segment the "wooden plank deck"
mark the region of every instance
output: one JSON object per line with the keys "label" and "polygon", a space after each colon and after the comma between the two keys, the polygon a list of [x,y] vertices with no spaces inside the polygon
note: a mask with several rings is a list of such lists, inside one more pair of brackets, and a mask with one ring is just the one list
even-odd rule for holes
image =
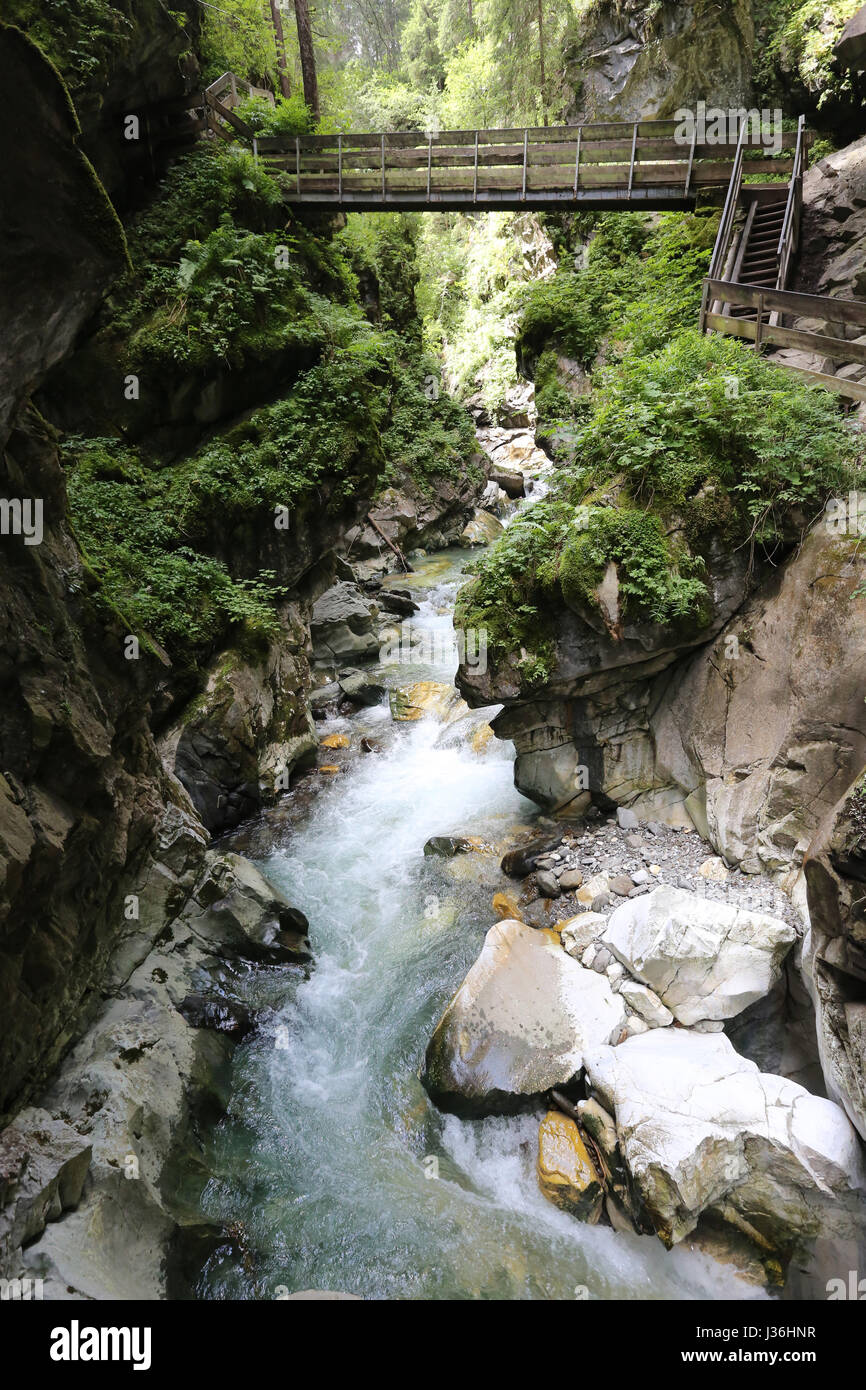
{"label": "wooden plank deck", "polygon": [[425,134],[415,131],[260,138],[256,142],[257,154],[267,167],[287,174],[285,197],[291,203],[356,209],[509,209],[559,205],[677,209],[692,209],[698,198],[722,201],[738,154],[742,175],[768,181],[749,186],[771,190],[792,173],[796,132],[785,133],[779,154],[758,146],[740,149],[740,142],[680,142],[673,121],[603,122],[521,130],[459,130]]}

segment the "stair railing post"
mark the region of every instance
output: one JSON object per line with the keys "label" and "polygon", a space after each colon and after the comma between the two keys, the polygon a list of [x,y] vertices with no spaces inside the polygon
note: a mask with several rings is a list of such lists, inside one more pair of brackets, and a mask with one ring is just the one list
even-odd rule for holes
{"label": "stair railing post", "polygon": [[695,125],[691,143],[687,169],[684,193],[684,200],[688,200],[690,188],[697,137],[697,121]]}
{"label": "stair railing post", "polygon": [[385,136],[382,132],[381,139],[381,198],[383,203],[386,198],[386,179],[385,156]]}
{"label": "stair railing post", "polygon": [[342,139],[342,134],[338,133],[338,201],[342,203],[343,160]]}
{"label": "stair railing post", "polygon": [[579,177],[582,127],[579,127],[577,132],[576,145],[574,175],[574,184],[573,191],[575,199],[577,198]]}
{"label": "stair railing post", "polygon": [[632,193],[638,133],[638,122],[634,123],[628,186],[628,197],[630,200]]}
{"label": "stair railing post", "polygon": [[479,132],[476,128],[475,134],[474,157],[473,199],[473,204],[477,203],[478,176],[479,140]]}
{"label": "stair railing post", "polygon": [[522,175],[522,201],[526,201],[527,185],[528,140],[528,130],[524,128],[523,168]]}
{"label": "stair railing post", "polygon": [[427,172],[427,201],[430,202],[431,190],[432,153],[432,148],[433,134],[431,129],[428,133],[428,149]]}
{"label": "stair railing post", "polygon": [[296,158],[296,191],[300,196],[301,188],[300,154],[300,143],[299,136],[295,136]]}
{"label": "stair railing post", "polygon": [[709,280],[705,278],[703,284],[699,323],[700,333],[705,334],[707,330],[706,321],[707,317],[709,286]]}
{"label": "stair railing post", "polygon": [[758,294],[756,333],[755,342],[755,351],[760,353],[761,349],[763,333],[764,299],[763,293]]}

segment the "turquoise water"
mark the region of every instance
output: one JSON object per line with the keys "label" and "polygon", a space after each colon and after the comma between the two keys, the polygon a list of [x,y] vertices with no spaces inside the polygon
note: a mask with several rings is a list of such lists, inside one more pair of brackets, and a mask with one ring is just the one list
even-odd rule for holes
{"label": "turquoise water", "polygon": [[[382,752],[359,757],[328,785],[261,867],[309,917],[316,964],[307,981],[283,971],[260,971],[251,987],[264,1022],[235,1056],[230,1112],[212,1139],[213,1176],[202,1201],[208,1216],[229,1226],[236,1238],[211,1257],[199,1280],[197,1294],[207,1298],[272,1298],[308,1288],[341,1290],[370,1298],[743,1298],[753,1293],[725,1267],[683,1246],[668,1254],[657,1240],[582,1225],[553,1207],[540,1195],[534,1174],[538,1115],[469,1122],[439,1115],[416,1079],[434,1023],[475,957],[494,918],[489,899],[496,884],[495,860],[463,855],[448,868],[422,856],[429,836],[458,832],[500,841],[512,825],[529,822],[537,812],[513,787],[510,747],[493,741],[478,754],[465,744],[448,747],[436,718],[395,726],[385,705],[327,727],[379,740]],[[456,553],[428,561],[411,580],[424,604],[412,624],[441,636],[432,665],[386,671],[392,685],[423,677],[449,681],[457,664],[448,644],[454,595],[465,555]]]}

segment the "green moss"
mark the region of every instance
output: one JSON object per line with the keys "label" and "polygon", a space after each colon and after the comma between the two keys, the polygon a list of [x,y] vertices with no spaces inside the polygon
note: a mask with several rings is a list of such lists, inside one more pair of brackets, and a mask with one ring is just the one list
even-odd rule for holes
{"label": "green moss", "polygon": [[557,575],[565,604],[579,613],[598,604],[595,592],[610,562],[615,562],[620,577],[619,596],[623,619],[667,624],[686,617],[706,617],[708,594],[701,575],[705,567],[701,558],[692,556],[683,544],[675,545],[666,535],[660,518],[652,513],[622,506],[613,508],[592,508],[562,546]]}

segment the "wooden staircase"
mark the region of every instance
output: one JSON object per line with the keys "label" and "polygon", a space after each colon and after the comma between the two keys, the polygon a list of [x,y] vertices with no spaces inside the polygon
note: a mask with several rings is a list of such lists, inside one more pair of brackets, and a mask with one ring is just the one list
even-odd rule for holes
{"label": "wooden staircase", "polygon": [[[788,191],[784,191],[781,197],[773,201],[761,202],[754,199],[749,202],[738,244],[731,279],[736,283],[759,289],[783,289],[780,279],[782,264],[780,245],[784,227]],[[733,316],[755,319],[757,311],[753,308],[731,305],[728,312]]]}
{"label": "wooden staircase", "polygon": [[[715,246],[703,292],[700,327],[749,341],[758,353],[765,347],[796,350],[822,362],[821,370],[788,360],[778,365],[851,400],[866,402],[866,380],[852,380],[851,369],[866,367],[866,302],[789,292],[787,285],[792,262],[799,243],[804,176],[809,138],[802,116],[799,121],[794,159],[788,188],[744,183],[743,138],[741,134]],[[794,326],[798,321],[811,320],[810,326]],[[834,362],[844,365],[826,371]],[[828,331],[837,324],[837,333]]]}

